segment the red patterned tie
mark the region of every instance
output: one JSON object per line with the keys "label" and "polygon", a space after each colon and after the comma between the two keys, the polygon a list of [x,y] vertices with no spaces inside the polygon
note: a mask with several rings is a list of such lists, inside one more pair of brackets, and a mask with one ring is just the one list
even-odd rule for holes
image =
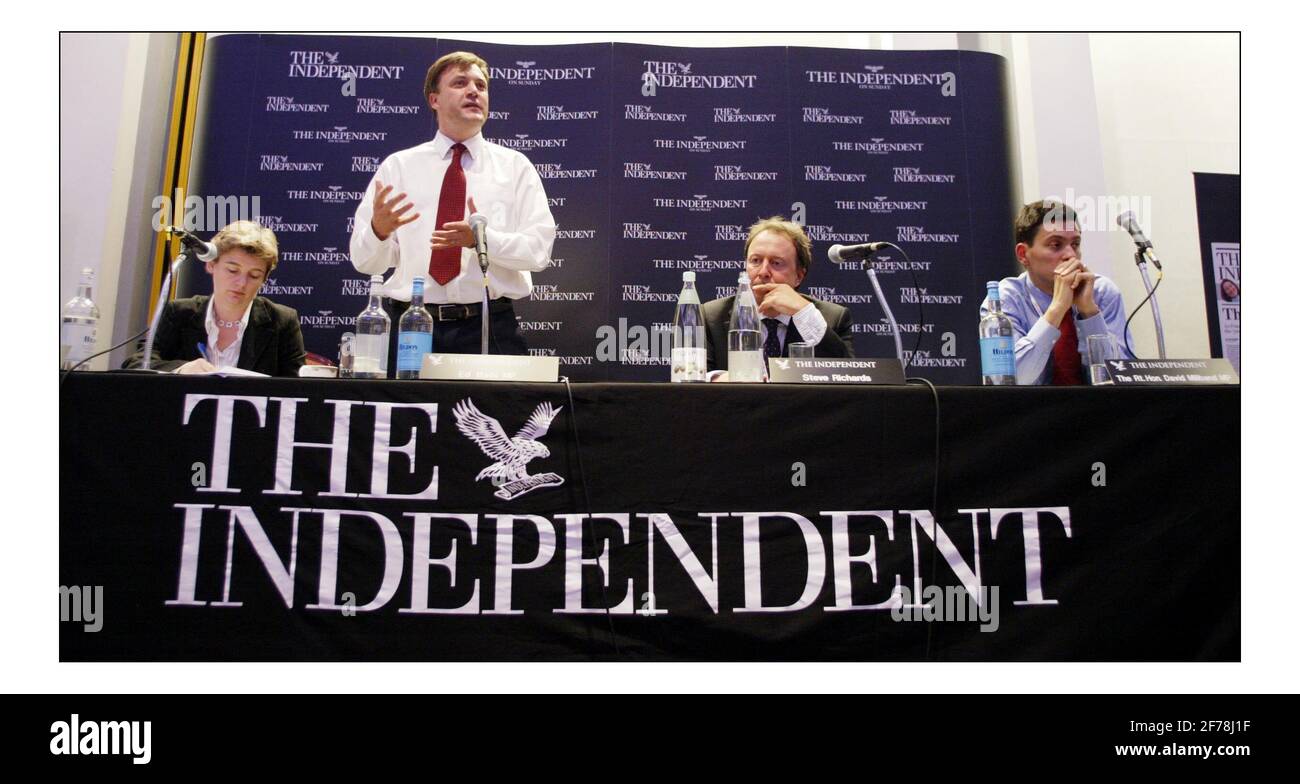
{"label": "red patterned tie", "polygon": [[1078,341],[1077,330],[1072,310],[1067,310],[1060,326],[1061,334],[1052,351],[1052,385],[1080,385],[1085,384],[1081,356],[1078,350]]}
{"label": "red patterned tie", "polygon": [[[466,180],[460,157],[467,148],[462,144],[458,143],[452,147],[453,159],[444,176],[441,188],[436,218],[436,228],[441,230],[446,223],[464,220],[466,193]],[[461,261],[461,247],[432,249],[429,267],[429,273],[438,284],[445,285],[460,273]]]}

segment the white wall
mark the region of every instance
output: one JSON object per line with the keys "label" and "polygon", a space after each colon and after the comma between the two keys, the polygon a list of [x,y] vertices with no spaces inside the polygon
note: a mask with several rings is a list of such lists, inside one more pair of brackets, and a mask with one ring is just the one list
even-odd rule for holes
{"label": "white wall", "polygon": [[[1239,37],[1235,34],[1164,34],[1158,35],[1090,34],[1092,68],[1108,189],[1110,193],[1151,197],[1150,224],[1143,227],[1157,249],[1166,271],[1158,293],[1169,357],[1208,357],[1209,349],[1193,172],[1240,173]],[[1145,296],[1138,271],[1132,262],[1133,246],[1126,233],[1112,232],[1108,240],[1117,262],[1114,275],[1131,309]],[[1155,331],[1146,307],[1133,321],[1134,338],[1146,349],[1136,349],[1144,356],[1155,356]]]}
{"label": "white wall", "polygon": [[[124,200],[115,184],[124,166],[129,170],[132,162],[117,160],[119,122],[125,113],[126,78],[134,36],[116,34],[93,35],[64,33],[60,37],[60,205],[59,228],[60,266],[59,306],[74,296],[82,267],[89,267],[97,273],[93,296],[101,311],[98,349],[107,348],[114,308],[118,265],[104,262],[115,243],[121,245],[112,228],[119,222]],[[103,357],[91,364],[94,369],[103,369],[108,362]]]}
{"label": "white wall", "polygon": [[[101,313],[97,349],[104,350],[141,330],[147,321],[152,255],[151,202],[160,189],[178,37],[174,34],[91,34],[65,33],[60,36],[60,306],[74,295],[81,269],[88,266],[97,271],[93,297]],[[131,350],[130,346],[91,362],[92,369],[116,368]]]}

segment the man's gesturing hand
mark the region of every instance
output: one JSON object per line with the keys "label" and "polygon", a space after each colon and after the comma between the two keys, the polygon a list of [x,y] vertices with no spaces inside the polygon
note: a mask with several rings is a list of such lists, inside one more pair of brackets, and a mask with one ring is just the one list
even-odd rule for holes
{"label": "man's gesturing hand", "polygon": [[385,240],[397,229],[418,219],[421,215],[417,213],[404,217],[404,214],[414,207],[413,202],[407,201],[403,204],[406,193],[400,193],[390,199],[386,198],[393,188],[377,180],[371,223],[372,230],[381,241]]}
{"label": "man's gesturing hand", "polygon": [[[475,247],[475,242],[473,232],[467,220],[447,222],[432,233],[431,248],[435,250],[448,248]],[[473,197],[468,199],[470,215],[477,212]]]}

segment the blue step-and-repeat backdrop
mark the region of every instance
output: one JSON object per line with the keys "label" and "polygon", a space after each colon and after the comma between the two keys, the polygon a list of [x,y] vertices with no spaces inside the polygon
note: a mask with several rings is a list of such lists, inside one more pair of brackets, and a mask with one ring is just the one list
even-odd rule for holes
{"label": "blue step-and-repeat backdrop", "polygon": [[[561,372],[576,380],[667,380],[667,358],[656,335],[670,325],[683,271],[695,270],[702,298],[731,295],[742,268],[745,228],[759,218],[781,213],[804,224],[814,243],[814,262],[803,291],[851,308],[858,356],[892,356],[895,350],[881,307],[860,264],[838,266],[825,259],[830,244],[890,240],[905,248],[910,261],[891,249],[876,257],[878,273],[911,355],[910,372],[940,383],[979,383],[977,320],[984,282],[1013,272],[1011,223],[1015,210],[1005,61],[992,54],[958,51],[886,51],[783,47],[695,48],[616,44],[525,46],[409,37],[222,35],[209,40],[205,59],[190,193],[214,201],[247,198],[280,241],[281,261],[262,293],[299,311],[308,350],[331,358],[365,302],[367,281],[347,259],[353,213],[374,172],[388,154],[429,140],[437,126],[422,97],[425,72],[438,55],[457,50],[474,51],[490,63],[490,114],[484,137],[526,153],[541,176],[559,229],[551,268],[534,275],[534,295],[516,307],[532,352],[560,357]],[[182,295],[210,291],[207,275],[191,274],[181,281]]]}

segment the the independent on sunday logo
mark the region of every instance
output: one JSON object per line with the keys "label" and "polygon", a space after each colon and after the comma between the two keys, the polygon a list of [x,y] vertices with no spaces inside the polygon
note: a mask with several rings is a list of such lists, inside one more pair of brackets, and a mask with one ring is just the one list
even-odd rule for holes
{"label": "the independent on sunday logo", "polygon": [[539,488],[558,486],[564,483],[564,478],[554,473],[529,475],[526,470],[527,463],[536,458],[548,458],[551,451],[539,441],[547,432],[553,420],[563,407],[555,408],[548,402],[541,403],[513,438],[507,436],[498,420],[482,413],[468,397],[455,405],[453,412],[460,432],[478,445],[485,455],[495,461],[477,474],[475,482],[487,478],[502,482],[494,495],[504,500],[511,500]]}

